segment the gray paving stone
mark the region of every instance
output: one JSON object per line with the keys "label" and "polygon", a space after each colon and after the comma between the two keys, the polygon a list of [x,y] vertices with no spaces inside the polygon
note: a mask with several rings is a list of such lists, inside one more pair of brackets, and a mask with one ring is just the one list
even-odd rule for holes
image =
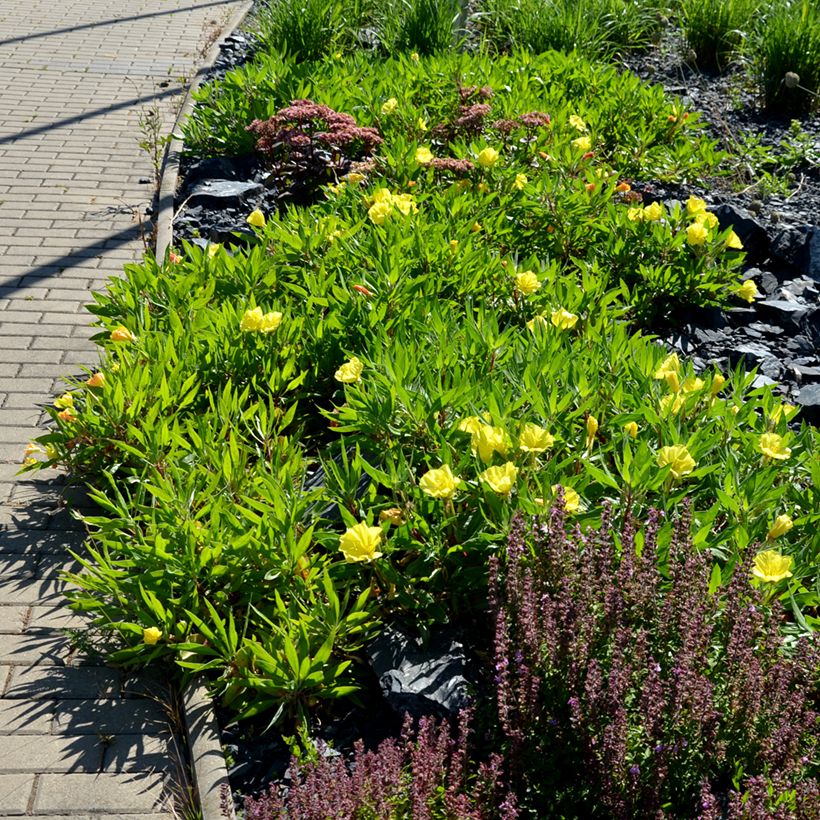
{"label": "gray paving stone", "polygon": [[[47,632],[53,630],[82,629],[88,626],[91,619],[87,616],[73,611],[63,605],[55,607],[35,606],[27,610],[28,620],[25,630],[26,634],[43,631]],[[0,619],[2,619],[3,611],[0,607]]]}
{"label": "gray paving stone", "polygon": [[34,785],[35,778],[34,774],[0,774],[0,809],[4,814],[13,816],[25,814],[27,809]]}
{"label": "gray paving stone", "polygon": [[167,803],[163,776],[159,774],[129,774],[104,772],[97,774],[46,774],[41,776],[33,807],[35,812],[47,813],[92,811],[97,814],[150,812],[161,810]]}
{"label": "gray paving stone", "polygon": [[42,580],[11,579],[0,576],[0,605],[26,605],[50,603],[56,605],[65,600],[63,590],[67,587],[64,582],[52,579]]}
{"label": "gray paving stone", "polygon": [[21,634],[27,622],[31,608],[27,606],[15,605],[3,605],[0,601],[0,634]]}
{"label": "gray paving stone", "polygon": [[[0,693],[2,697],[15,699],[22,698],[30,700],[49,699],[94,699],[112,697],[118,697],[121,680],[118,673],[108,668],[84,666],[46,667],[42,666],[22,667],[16,666],[10,669],[11,675],[4,692]],[[0,665],[0,681],[4,680],[3,667]]]}
{"label": "gray paving stone", "polygon": [[87,735],[73,737],[68,735],[49,736],[23,735],[5,735],[0,743],[0,773],[53,772],[97,772],[101,770],[106,750],[99,737]]}
{"label": "gray paving stone", "polygon": [[[55,711],[55,701],[34,701],[0,698],[0,735],[39,735],[51,733],[54,723]],[[1,749],[4,741],[0,741]]]}
{"label": "gray paving stone", "polygon": [[55,703],[54,723],[55,731],[76,735],[81,734],[95,734],[99,732],[113,735],[138,733],[153,736],[169,735],[171,729],[167,714],[161,702],[148,699],[126,699],[120,700],[110,699],[60,700]]}
{"label": "gray paving stone", "polygon": [[17,634],[0,634],[0,665],[29,665],[33,664],[50,665],[64,665],[68,653],[69,643],[66,637],[58,633],[45,632],[47,633]]}

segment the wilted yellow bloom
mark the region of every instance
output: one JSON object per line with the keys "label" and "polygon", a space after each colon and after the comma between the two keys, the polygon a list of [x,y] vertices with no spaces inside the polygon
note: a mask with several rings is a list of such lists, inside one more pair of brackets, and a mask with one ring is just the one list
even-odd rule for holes
{"label": "wilted yellow bloom", "polygon": [[695,221],[709,230],[713,229],[719,225],[718,217],[713,213],[705,211],[695,215]]}
{"label": "wilted yellow bloom", "polygon": [[716,396],[718,392],[722,389],[726,382],[726,378],[722,374],[718,373],[713,376],[710,392],[712,397]]}
{"label": "wilted yellow bloom", "polygon": [[247,216],[246,222],[253,227],[262,228],[266,225],[266,218],[260,209],[256,209]]}
{"label": "wilted yellow bloom", "polygon": [[95,388],[103,388],[105,385],[105,377],[104,373],[100,372],[96,372],[85,382],[88,387]]}
{"label": "wilted yellow bloom", "polygon": [[[571,513],[577,512],[581,507],[581,500],[579,494],[573,489],[564,485],[563,484],[564,502],[564,508],[566,512]],[[558,484],[553,484],[551,490],[556,494],[562,485]]]}
{"label": "wilted yellow bloom", "polygon": [[694,376],[690,376],[682,383],[682,389],[684,393],[698,392],[704,388],[705,384],[704,380]]}
{"label": "wilted yellow bloom", "polygon": [[793,560],[791,556],[785,556],[773,550],[766,550],[759,553],[755,556],[752,570],[752,574],[765,582],[776,583],[784,579],[792,576],[790,569]]}
{"label": "wilted yellow bloom", "polygon": [[760,295],[755,283],[752,279],[748,279],[738,288],[737,295],[749,303],[752,303],[756,297]]}
{"label": "wilted yellow bloom", "polygon": [[706,204],[704,200],[693,195],[687,200],[686,207],[687,213],[691,216],[704,212],[706,209]]}
{"label": "wilted yellow bloom", "polygon": [[514,185],[515,188],[520,191],[525,187],[528,181],[526,174],[522,173],[517,173],[515,178]]}
{"label": "wilted yellow bloom", "polygon": [[381,557],[383,553],[377,551],[383,536],[382,528],[368,526],[364,521],[348,529],[340,538],[339,547],[347,562],[369,562]]}
{"label": "wilted yellow bloom", "polygon": [[507,462],[501,466],[493,466],[486,469],[479,477],[490,486],[493,491],[501,495],[508,495],[514,487],[518,473],[518,468],[511,462]]}
{"label": "wilted yellow bloom", "polygon": [[488,193],[490,189],[488,184],[482,181],[478,184],[477,188],[477,192],[483,194]]}
{"label": "wilted yellow bloom", "polygon": [[477,163],[483,168],[492,168],[498,161],[500,156],[498,151],[491,147],[486,147],[480,151],[477,156]]}
{"label": "wilted yellow bloom", "polygon": [[398,106],[398,101],[395,97],[391,97],[382,105],[381,110],[382,115],[388,115],[394,113]]}
{"label": "wilted yellow bloom", "polygon": [[207,247],[207,254],[209,258],[214,258],[219,252],[222,248],[222,245],[219,243],[209,243]]}
{"label": "wilted yellow bloom", "polygon": [[646,221],[658,221],[663,215],[663,208],[658,202],[654,202],[643,208],[643,219]]}
{"label": "wilted yellow bloom", "polygon": [[515,287],[518,292],[523,295],[529,295],[539,290],[542,284],[536,275],[533,271],[525,271],[515,275]]}
{"label": "wilted yellow bloom", "polygon": [[426,121],[422,118],[420,116],[417,120],[417,127],[419,131],[424,132],[428,131],[428,126]]}
{"label": "wilted yellow bloom", "polygon": [[472,447],[482,461],[487,462],[491,461],[494,453],[498,452],[502,457],[506,457],[507,453],[507,444],[506,435],[503,428],[482,424],[472,436]]}
{"label": "wilted yellow bloom", "polygon": [[591,141],[590,137],[585,135],[572,140],[572,145],[581,151],[586,152],[590,150],[591,146]]}
{"label": "wilted yellow bloom", "polygon": [[589,415],[586,420],[586,430],[587,434],[586,439],[586,449],[590,449],[595,439],[599,426],[597,418],[592,415]]}
{"label": "wilted yellow bloom", "polygon": [[461,483],[461,479],[453,474],[449,465],[445,465],[436,469],[431,469],[422,476],[419,482],[419,486],[422,491],[431,496],[438,499],[448,499],[452,498]]}
{"label": "wilted yellow bloom", "polygon": [[459,240],[455,239],[451,240],[450,239],[449,245],[451,252],[455,253],[458,249],[459,247]]}
{"label": "wilted yellow bloom", "polygon": [[633,421],[629,421],[624,425],[624,429],[628,434],[631,438],[636,438],[639,430],[637,422]]}
{"label": "wilted yellow bloom", "polygon": [[654,379],[665,379],[668,373],[672,373],[679,374],[681,366],[678,354],[673,352],[665,358],[657,370],[654,375]]}
{"label": "wilted yellow bloom", "polygon": [[65,422],[71,422],[76,420],[77,416],[76,412],[73,407],[68,407],[57,414],[59,419]]}
{"label": "wilted yellow bloom", "polygon": [[41,447],[34,442],[29,442],[26,447],[24,451],[24,458],[30,458],[30,457],[43,452]]}
{"label": "wilted yellow bloom", "polygon": [[552,447],[555,441],[554,436],[550,434],[547,430],[533,423],[528,422],[524,424],[519,435],[519,449],[528,452],[540,453]]}
{"label": "wilted yellow bloom", "polygon": [[708,238],[708,232],[704,225],[695,221],[687,227],[686,231],[688,244],[694,246],[701,246],[705,244]]}
{"label": "wilted yellow bloom", "polygon": [[364,174],[356,172],[350,172],[345,175],[344,179],[348,184],[353,185],[357,185],[365,180]]}
{"label": "wilted yellow bloom", "polygon": [[382,225],[389,218],[393,211],[392,204],[385,202],[375,202],[368,210],[368,216],[373,223],[377,225]]}
{"label": "wilted yellow bloom", "polygon": [[783,437],[775,433],[765,433],[760,436],[759,443],[760,451],[769,459],[782,460],[786,460],[790,457],[792,452],[790,448],[786,446]]}
{"label": "wilted yellow bloom", "polygon": [[643,207],[630,207],[627,212],[627,217],[629,221],[638,222],[643,220]]}
{"label": "wilted yellow bloom", "polygon": [[789,532],[793,527],[793,521],[787,514],[782,514],[777,516],[773,524],[768,531],[766,538],[769,540],[773,540]]}
{"label": "wilted yellow bloom", "polygon": [[135,335],[124,326],[120,325],[112,331],[110,335],[110,339],[115,342],[132,342],[136,339]]}
{"label": "wilted yellow bloom", "polygon": [[405,523],[401,508],[396,507],[385,509],[379,513],[379,519],[380,523],[387,521],[389,521],[391,525],[400,526]]}
{"label": "wilted yellow bloom", "polygon": [[669,387],[672,392],[677,393],[680,391],[680,384],[679,377],[677,373],[673,371],[668,371],[664,377]]}
{"label": "wilted yellow bloom", "polygon": [[334,375],[335,379],[340,382],[349,384],[358,382],[360,380],[364,365],[358,358],[354,356],[348,361],[338,368]]}
{"label": "wilted yellow bloom", "polygon": [[674,479],[678,479],[694,470],[696,463],[687,449],[684,445],[663,446],[659,451],[657,457],[657,465],[662,468],[668,465],[671,467],[670,472]]}
{"label": "wilted yellow bloom", "polygon": [[161,630],[156,627],[151,627],[143,629],[143,640],[144,644],[152,646],[157,644],[163,634]]}
{"label": "wilted yellow bloom", "polygon": [[59,409],[73,408],[74,404],[74,396],[68,392],[63,394],[54,401],[54,406]]}
{"label": "wilted yellow bloom", "polygon": [[587,130],[587,125],[580,116],[574,114],[569,117],[569,125],[577,130],[582,132]]}
{"label": "wilted yellow bloom", "polygon": [[552,312],[551,317],[551,323],[557,328],[564,330],[568,330],[574,328],[578,320],[578,316],[570,312],[563,308],[560,308]]}
{"label": "wilted yellow bloom", "polygon": [[414,52],[410,54],[410,59],[415,62],[418,62],[420,58],[418,52]]}
{"label": "wilted yellow bloom", "polygon": [[772,409],[770,416],[771,421],[776,424],[783,418],[789,421],[796,412],[798,408],[794,405],[787,403],[783,403]]}
{"label": "wilted yellow bloom", "polygon": [[743,249],[743,245],[738,235],[732,230],[726,240],[726,247],[730,249],[734,249],[739,250]]}
{"label": "wilted yellow bloom", "polygon": [[433,155],[429,148],[421,146],[417,149],[415,153],[415,161],[419,164],[425,165],[430,163],[433,159]]}
{"label": "wilted yellow bloom", "polygon": [[480,232],[483,228],[483,227],[480,222],[475,221],[471,227],[471,232],[476,233]]}

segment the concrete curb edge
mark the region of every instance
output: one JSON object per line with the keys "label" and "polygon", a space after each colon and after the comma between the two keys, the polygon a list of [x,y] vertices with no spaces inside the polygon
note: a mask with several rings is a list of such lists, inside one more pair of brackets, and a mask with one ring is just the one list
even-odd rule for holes
{"label": "concrete curb edge", "polygon": [[157,259],[162,260],[173,243],[174,202],[179,175],[179,167],[183,143],[180,131],[193,110],[195,102],[193,96],[203,80],[207,71],[213,64],[219,55],[221,42],[229,35],[245,20],[253,5],[253,0],[244,0],[231,16],[219,38],[215,41],[190,83],[185,98],[176,118],[172,131],[162,170],[157,206],[155,254]]}

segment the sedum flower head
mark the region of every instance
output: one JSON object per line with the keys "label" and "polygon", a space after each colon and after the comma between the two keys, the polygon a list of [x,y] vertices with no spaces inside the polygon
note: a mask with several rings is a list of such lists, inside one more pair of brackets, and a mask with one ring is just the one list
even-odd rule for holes
{"label": "sedum flower head", "polygon": [[246,217],[246,222],[253,227],[262,228],[266,226],[266,220],[265,216],[261,210],[255,209]]}
{"label": "sedum flower head", "polygon": [[694,470],[696,463],[687,449],[684,445],[663,446],[658,452],[657,459],[658,466],[662,468],[666,466],[671,466],[670,473],[675,479],[678,479]]}
{"label": "sedum flower head", "polygon": [[450,466],[445,464],[441,467],[436,469],[431,469],[422,476],[419,482],[419,486],[422,491],[434,498],[441,499],[448,499],[452,498],[462,482],[460,478],[454,475],[451,470]]}
{"label": "sedum flower head", "polygon": [[792,577],[790,570],[793,560],[791,556],[785,556],[773,550],[766,550],[757,554],[754,559],[752,571],[753,575],[765,582],[772,583],[776,583],[788,577]]}
{"label": "sedum flower head", "polygon": [[338,368],[333,377],[341,383],[350,384],[360,381],[364,366],[358,358],[354,356],[349,360]]}
{"label": "sedum flower head", "polygon": [[346,561],[351,563],[358,562],[369,562],[381,557],[383,553],[377,551],[383,536],[382,528],[368,526],[365,521],[360,523],[348,529],[340,538],[339,547]]}
{"label": "sedum flower head", "polygon": [[162,636],[162,631],[156,627],[149,627],[144,629],[143,630],[143,643],[150,646],[156,645]]}
{"label": "sedum flower head", "polygon": [[748,279],[740,285],[737,291],[737,295],[742,299],[750,303],[754,302],[755,298],[760,295],[754,280]]}
{"label": "sedum flower head", "polygon": [[518,468],[511,462],[507,462],[501,466],[493,466],[488,468],[478,476],[497,494],[506,496],[511,492],[515,484],[518,474]]}
{"label": "sedum flower head", "polygon": [[554,436],[545,429],[533,423],[529,422],[524,424],[519,435],[519,449],[526,452],[540,453],[552,447],[555,441]]}
{"label": "sedum flower head", "polygon": [[568,330],[574,328],[578,320],[578,316],[568,311],[562,307],[552,312],[550,322],[557,328],[561,330]]}
{"label": "sedum flower head", "polygon": [[782,460],[786,460],[790,457],[792,452],[790,448],[786,446],[783,437],[775,433],[765,433],[760,436],[759,443],[759,450],[769,459]]}
{"label": "sedum flower head", "polygon": [[793,521],[787,514],[782,514],[777,516],[774,522],[768,531],[766,538],[771,541],[789,532],[793,527]]}
{"label": "sedum flower head", "polygon": [[539,290],[542,284],[535,273],[532,271],[525,271],[515,275],[515,287],[516,291],[523,295],[530,295]]}

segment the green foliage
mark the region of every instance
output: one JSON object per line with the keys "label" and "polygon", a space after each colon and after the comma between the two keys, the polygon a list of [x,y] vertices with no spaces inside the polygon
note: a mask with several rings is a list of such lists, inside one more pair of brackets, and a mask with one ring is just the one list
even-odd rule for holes
{"label": "green foliage", "polygon": [[453,47],[456,37],[456,31],[461,12],[461,0],[387,0],[382,3],[377,23],[380,43],[384,51],[388,54],[404,51],[424,55],[429,55],[448,51]]}
{"label": "green foliage", "polygon": [[751,26],[756,19],[756,13],[760,4],[758,0],[682,0],[680,12],[681,25],[687,46],[694,52],[694,58],[688,57],[687,61],[694,61],[699,68],[706,70],[721,70],[725,69],[748,35]]}

